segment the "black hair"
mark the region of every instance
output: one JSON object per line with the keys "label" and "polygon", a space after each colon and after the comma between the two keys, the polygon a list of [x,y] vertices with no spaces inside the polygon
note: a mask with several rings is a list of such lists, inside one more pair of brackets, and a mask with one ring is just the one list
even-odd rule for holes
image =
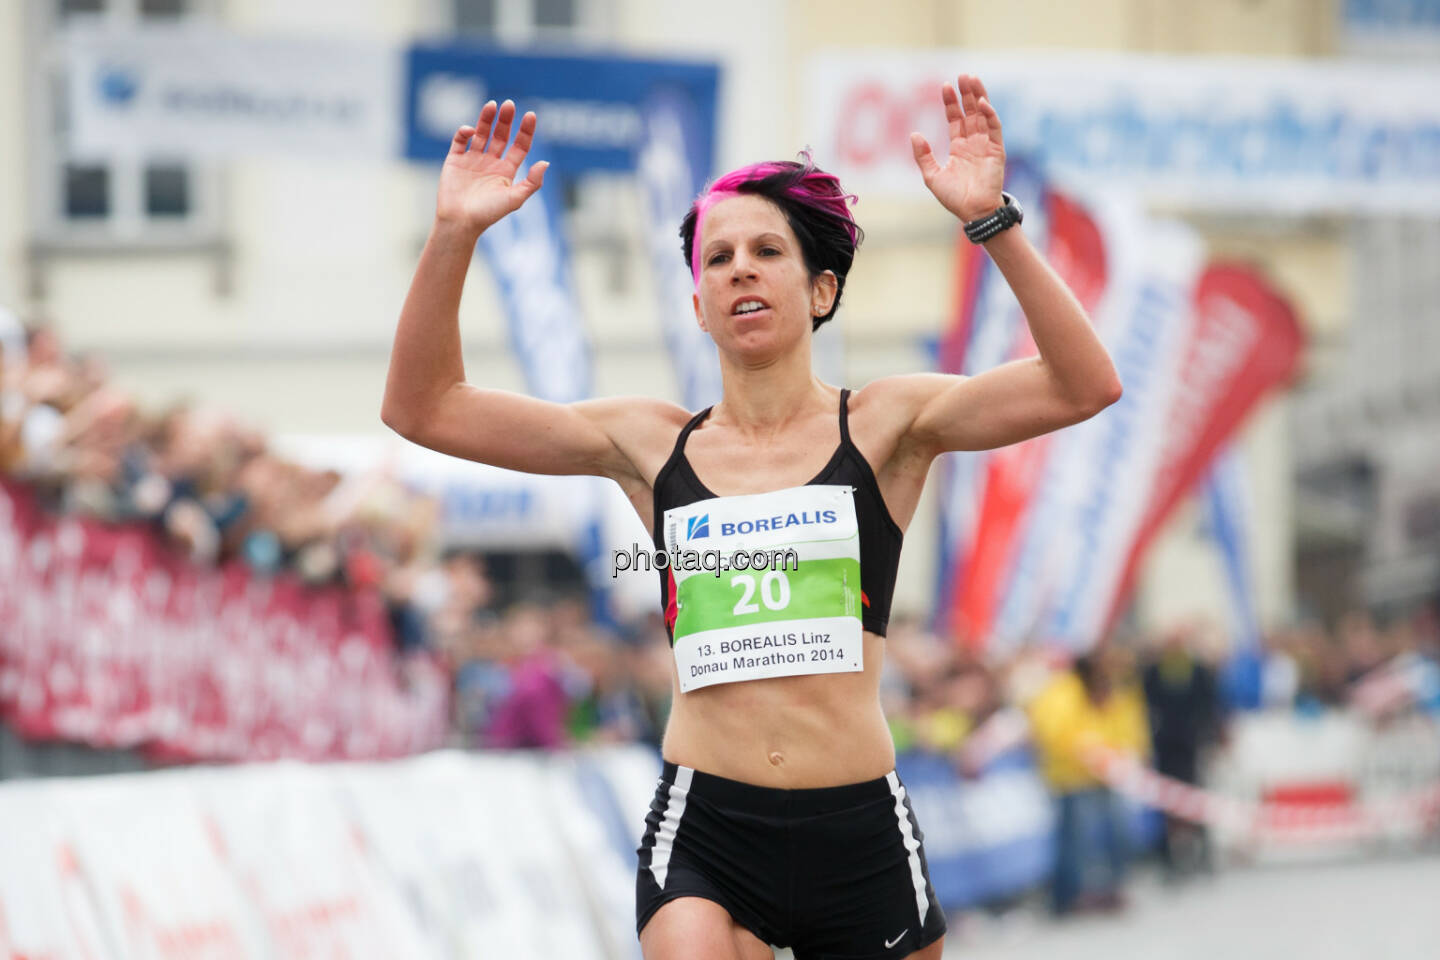
{"label": "black hair", "polygon": [[694,248],[697,226],[706,198],[717,192],[757,195],[770,201],[781,211],[800,245],[803,260],[812,280],[829,269],[836,276],[836,294],[828,312],[812,319],[812,331],[833,317],[839,306],[848,274],[863,232],[850,214],[848,206],[855,198],[844,193],[836,177],[816,168],[807,153],[802,154],[806,162],[780,161],[758,164],[735,171],[716,180],[692,205],[682,222],[679,232],[687,268],[694,269]]}

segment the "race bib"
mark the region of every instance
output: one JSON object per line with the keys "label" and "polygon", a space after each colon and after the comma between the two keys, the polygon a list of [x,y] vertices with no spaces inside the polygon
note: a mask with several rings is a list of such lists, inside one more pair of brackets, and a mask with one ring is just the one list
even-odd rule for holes
{"label": "race bib", "polygon": [[[676,606],[673,647],[682,692],[720,683],[784,676],[862,671],[864,666],[858,526],[851,486],[809,485],[761,494],[715,498],[664,511],[664,538],[675,582]],[[696,569],[702,556],[711,569]]]}

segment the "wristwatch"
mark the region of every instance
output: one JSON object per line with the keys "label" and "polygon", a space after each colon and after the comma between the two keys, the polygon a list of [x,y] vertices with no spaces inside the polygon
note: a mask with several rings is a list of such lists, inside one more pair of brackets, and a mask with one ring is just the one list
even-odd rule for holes
{"label": "wristwatch", "polygon": [[969,221],[964,224],[964,231],[972,243],[980,244],[1011,227],[1020,224],[1023,220],[1023,209],[1017,200],[1007,192],[1002,192],[1003,205],[987,216],[976,220]]}

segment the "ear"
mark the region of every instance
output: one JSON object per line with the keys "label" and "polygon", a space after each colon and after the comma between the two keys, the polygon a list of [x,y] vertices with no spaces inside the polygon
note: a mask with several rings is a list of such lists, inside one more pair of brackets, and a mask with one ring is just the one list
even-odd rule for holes
{"label": "ear", "polygon": [[701,310],[700,300],[697,292],[692,295],[692,304],[696,320],[699,327],[702,331],[708,332]]}
{"label": "ear", "polygon": [[838,292],[838,278],[834,272],[827,269],[812,282],[812,316],[816,317],[828,314],[835,302]]}

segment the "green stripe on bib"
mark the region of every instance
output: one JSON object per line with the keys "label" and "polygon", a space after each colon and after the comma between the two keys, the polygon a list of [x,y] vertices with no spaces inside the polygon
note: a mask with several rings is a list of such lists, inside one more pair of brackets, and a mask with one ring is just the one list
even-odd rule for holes
{"label": "green stripe on bib", "polygon": [[801,560],[797,569],[722,572],[719,578],[709,574],[688,577],[677,586],[678,607],[674,633],[677,640],[689,634],[714,628],[840,616],[857,616],[860,608],[860,564],[850,557]]}

